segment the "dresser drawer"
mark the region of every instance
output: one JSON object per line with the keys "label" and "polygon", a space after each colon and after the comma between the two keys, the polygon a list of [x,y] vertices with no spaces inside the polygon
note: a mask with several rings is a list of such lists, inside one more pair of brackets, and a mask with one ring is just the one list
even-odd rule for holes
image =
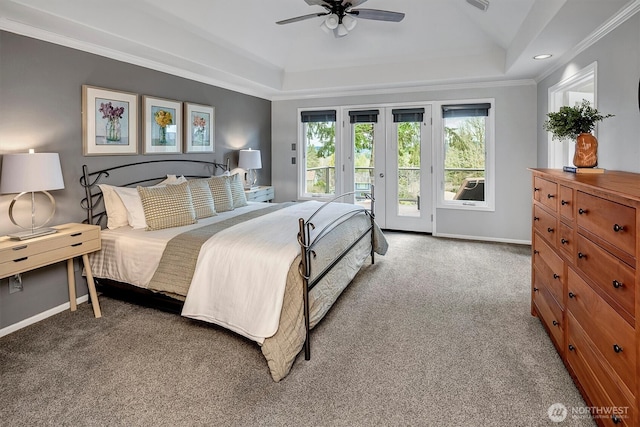
{"label": "dresser drawer", "polygon": [[536,294],[534,297],[534,301],[539,318],[543,321],[550,333],[558,350],[563,354],[563,311],[549,292],[544,284],[538,283]]}
{"label": "dresser drawer", "polygon": [[569,267],[568,280],[568,290],[569,296],[566,309],[572,314],[589,336],[594,345],[630,390],[636,390],[636,348],[635,329],[628,323],[607,303],[594,292],[586,282],[579,277],[573,270]]}
{"label": "dresser drawer", "polygon": [[633,317],[635,317],[635,270],[592,242],[579,234],[577,241],[577,267],[613,300]]}
{"label": "dresser drawer", "polygon": [[620,380],[607,364],[598,354],[588,336],[571,313],[567,313],[568,345],[567,360],[590,399],[593,406],[605,409],[616,408],[615,413],[601,414],[594,414],[607,425],[616,425],[612,417],[617,416],[624,424],[616,424],[633,426],[637,410],[634,403],[634,395]]}
{"label": "dresser drawer", "polygon": [[577,194],[577,225],[588,231],[594,235],[626,253],[631,257],[635,259],[636,221],[636,212],[635,208],[618,203],[578,191]]}
{"label": "dresser drawer", "polygon": [[561,217],[573,222],[574,216],[574,211],[573,190],[572,188],[560,185],[560,190],[560,208],[559,206]]}
{"label": "dresser drawer", "polygon": [[565,255],[571,259],[575,256],[575,246],[576,248],[575,240],[574,229],[568,225],[562,222],[560,222],[559,226],[558,245],[559,248],[564,251]]}
{"label": "dresser drawer", "polygon": [[543,178],[535,176],[534,179],[534,199],[539,202],[543,204],[552,210],[552,211],[557,212],[558,192],[558,186],[555,182],[547,180]]}
{"label": "dresser drawer", "polygon": [[548,241],[554,248],[556,244],[557,228],[557,220],[555,216],[538,205],[534,205],[534,214],[533,221],[534,229]]}
{"label": "dresser drawer", "polygon": [[[564,287],[563,284],[563,262],[558,258],[560,260],[560,264],[554,263],[555,269],[549,266],[538,253],[534,257],[534,269],[535,273],[539,278],[541,283],[542,283],[547,287],[549,291],[560,305],[563,306]],[[560,268],[557,268],[559,264]],[[558,257],[554,254],[555,257]]]}

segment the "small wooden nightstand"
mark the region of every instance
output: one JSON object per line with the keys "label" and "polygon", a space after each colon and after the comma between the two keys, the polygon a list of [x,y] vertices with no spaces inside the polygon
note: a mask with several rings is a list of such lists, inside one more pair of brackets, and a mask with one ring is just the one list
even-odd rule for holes
{"label": "small wooden nightstand", "polygon": [[249,190],[245,190],[245,193],[247,201],[260,202],[271,202],[274,198],[274,186],[259,186]]}
{"label": "small wooden nightstand", "polygon": [[13,240],[6,236],[0,237],[0,279],[66,260],[71,312],[76,310],[76,298],[73,257],[82,256],[95,317],[101,317],[101,313],[95,286],[87,254],[101,249],[100,227],[95,225],[70,223],[53,227],[59,231],[57,233],[22,241]]}

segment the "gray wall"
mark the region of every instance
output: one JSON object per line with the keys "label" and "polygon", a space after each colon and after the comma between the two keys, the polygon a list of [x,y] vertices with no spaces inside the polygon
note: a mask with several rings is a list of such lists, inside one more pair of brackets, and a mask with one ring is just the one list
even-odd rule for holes
{"label": "gray wall", "polygon": [[[39,152],[60,152],[66,189],[52,192],[59,207],[51,224],[78,222],[85,218],[79,203],[84,194],[78,182],[83,163],[94,169],[143,160],[166,158],[188,158],[214,160],[224,162],[230,156],[232,169],[237,163],[237,150],[246,147],[261,149],[263,166],[259,174],[259,184],[271,184],[271,103],[268,101],[91,54],[7,32],[0,31],[0,154],[26,152],[29,147]],[[83,157],[82,142],[81,88],[83,84],[176,100],[215,106],[216,120],[215,138],[216,144],[215,154]],[[0,280],[0,329],[67,302],[66,269],[63,263],[23,274],[24,291],[9,295],[7,279]],[[0,236],[18,230],[10,223],[7,213],[13,195],[0,195]],[[77,278],[78,295],[86,295],[86,286],[83,278]]]}
{"label": "gray wall", "polygon": [[291,148],[291,144],[297,142],[298,122],[298,108],[350,105],[371,105],[400,102],[456,100],[463,99],[495,98],[496,152],[496,212],[436,209],[436,231],[440,234],[475,237],[492,240],[530,242],[530,175],[526,168],[536,166],[536,89],[535,84],[518,85],[493,86],[468,88],[379,95],[351,96],[305,100],[274,101],[272,107],[272,155],[273,161],[272,184],[276,187],[276,201],[294,200],[297,196],[297,166],[291,164],[291,157],[296,154]]}
{"label": "gray wall", "polygon": [[[538,116],[542,124],[548,111],[548,88],[569,77],[586,66],[597,61],[597,107],[602,112],[616,115],[600,123],[597,130],[599,166],[606,169],[640,172],[640,114],[638,104],[638,87],[640,75],[640,14],[636,14],[602,39],[578,55],[563,67],[541,81],[538,86]],[[547,132],[539,125],[538,130],[538,162],[541,167],[546,167],[548,160]]]}

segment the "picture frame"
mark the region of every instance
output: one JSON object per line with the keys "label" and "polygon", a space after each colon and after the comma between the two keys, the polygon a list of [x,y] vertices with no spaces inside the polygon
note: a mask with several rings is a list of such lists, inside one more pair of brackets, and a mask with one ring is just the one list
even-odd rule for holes
{"label": "picture frame", "polygon": [[144,95],[142,100],[144,121],[143,134],[143,154],[173,154],[182,152],[182,102],[173,100],[165,99]]}
{"label": "picture frame", "polygon": [[138,155],[138,94],[86,85],[82,85],[82,118],[83,156],[124,155]]}
{"label": "picture frame", "polygon": [[215,153],[215,107],[203,105],[185,102],[184,105],[184,153]]}

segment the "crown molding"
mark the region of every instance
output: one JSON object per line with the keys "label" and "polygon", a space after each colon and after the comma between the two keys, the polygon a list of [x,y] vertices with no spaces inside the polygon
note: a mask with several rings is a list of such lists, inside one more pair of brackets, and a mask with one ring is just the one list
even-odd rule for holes
{"label": "crown molding", "polygon": [[536,83],[539,83],[547,77],[564,66],[578,55],[596,43],[621,25],[640,11],[640,0],[634,0],[622,9],[610,19],[599,27],[582,41],[573,48],[565,53],[556,64],[543,72],[535,78]]}

